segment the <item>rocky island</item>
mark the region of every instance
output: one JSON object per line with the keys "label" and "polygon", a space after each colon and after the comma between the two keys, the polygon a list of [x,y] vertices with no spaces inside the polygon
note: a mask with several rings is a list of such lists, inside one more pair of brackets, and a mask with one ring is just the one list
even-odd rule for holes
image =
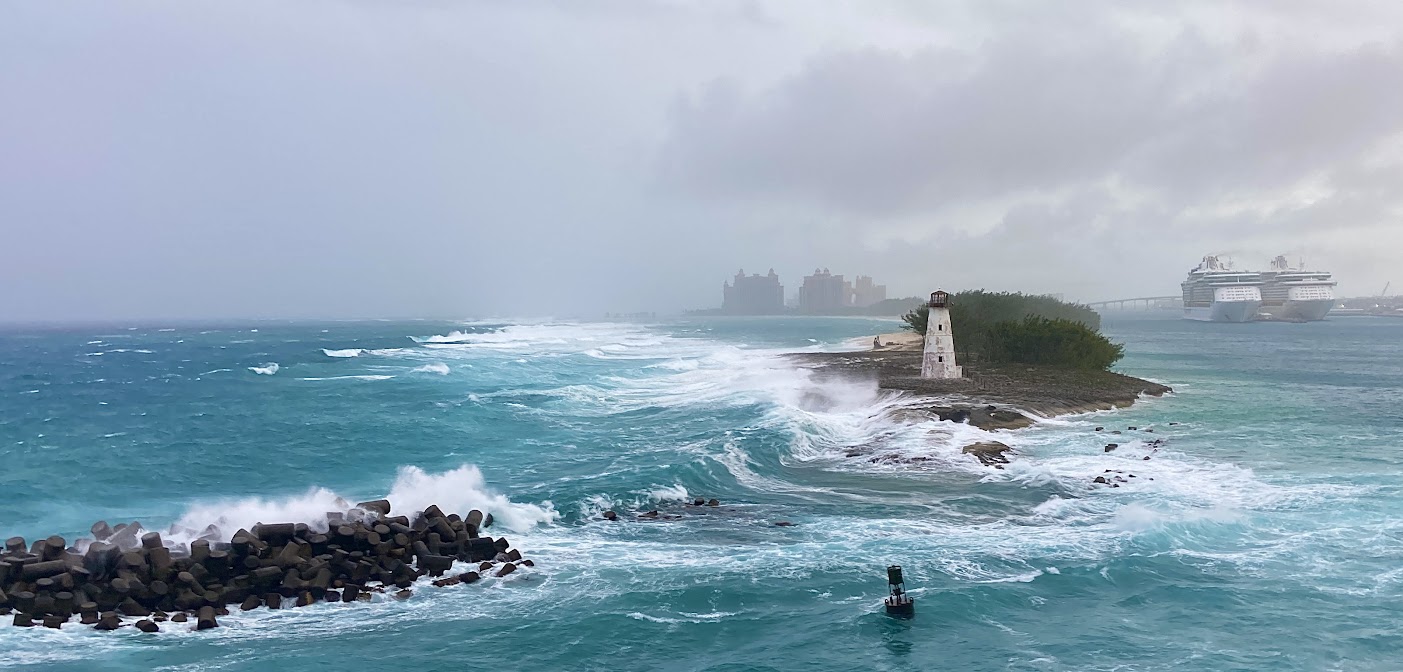
{"label": "rocky island", "polygon": [[871,351],[793,354],[790,358],[805,367],[816,369],[826,376],[873,381],[882,389],[899,390],[931,398],[930,411],[947,420],[963,421],[986,430],[1022,428],[1031,425],[1036,418],[1090,412],[1130,406],[1142,396],[1160,396],[1173,391],[1169,386],[1109,371],[1020,364],[964,364],[964,377],[959,379],[926,379],[919,376],[922,354],[918,348],[886,348]]}
{"label": "rocky island", "polygon": [[[1110,367],[1123,356],[1123,347],[1099,334],[1100,317],[1087,307],[1045,296],[974,291],[953,296],[939,291],[932,294],[930,302],[904,315],[909,332],[875,336],[871,351],[790,354],[798,365],[818,371],[820,377],[867,381],[883,389],[901,391],[922,400],[902,408],[902,413],[968,424],[987,431],[1022,429],[1043,418],[1128,407],[1144,396],[1160,396],[1173,391],[1169,386],[1110,371]],[[1007,462],[1008,446],[994,440],[967,445],[962,451],[993,467]]]}

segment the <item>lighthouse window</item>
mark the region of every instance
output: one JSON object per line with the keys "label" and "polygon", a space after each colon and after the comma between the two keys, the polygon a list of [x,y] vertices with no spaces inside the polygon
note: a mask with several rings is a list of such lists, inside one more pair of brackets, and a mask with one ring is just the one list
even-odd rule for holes
{"label": "lighthouse window", "polygon": [[938,356],[938,362],[942,362],[943,364],[943,356]]}
{"label": "lighthouse window", "polygon": [[943,324],[939,324],[938,327],[938,331],[943,331]]}

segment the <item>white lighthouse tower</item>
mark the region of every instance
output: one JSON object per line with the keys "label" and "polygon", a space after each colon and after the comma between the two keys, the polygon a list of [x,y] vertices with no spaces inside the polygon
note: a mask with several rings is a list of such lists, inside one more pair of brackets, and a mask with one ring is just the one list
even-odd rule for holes
{"label": "white lighthouse tower", "polygon": [[932,292],[928,307],[929,311],[924,344],[921,377],[931,379],[962,379],[962,369],[957,365],[956,361],[951,321],[948,304],[948,294],[943,291]]}

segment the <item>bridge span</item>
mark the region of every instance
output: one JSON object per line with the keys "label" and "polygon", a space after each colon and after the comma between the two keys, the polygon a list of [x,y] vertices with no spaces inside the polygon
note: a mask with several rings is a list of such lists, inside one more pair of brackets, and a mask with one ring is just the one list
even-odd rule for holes
{"label": "bridge span", "polygon": [[1126,310],[1133,309],[1148,310],[1156,308],[1168,308],[1173,309],[1182,307],[1182,295],[1168,295],[1164,296],[1138,297],[1095,302],[1085,304],[1096,310]]}

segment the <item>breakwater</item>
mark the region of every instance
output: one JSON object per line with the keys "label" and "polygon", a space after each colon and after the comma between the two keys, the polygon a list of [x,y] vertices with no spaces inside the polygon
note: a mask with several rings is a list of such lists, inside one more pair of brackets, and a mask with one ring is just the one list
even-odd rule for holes
{"label": "breakwater", "polygon": [[[92,538],[77,539],[70,547],[62,537],[51,536],[28,545],[21,536],[8,539],[0,556],[0,615],[13,615],[13,625],[61,628],[76,616],[81,624],[114,631],[136,617],[135,627],[146,632],[159,631],[162,622],[193,623],[196,630],[218,627],[217,618],[236,609],[303,607],[317,602],[356,602],[384,592],[398,599],[410,598],[415,581],[427,575],[439,587],[476,582],[487,573],[500,578],[532,564],[504,538],[480,534],[492,525],[492,514],[473,509],[464,516],[443,513],[435,504],[415,514],[391,516],[391,504],[384,499],[359,503],[346,511],[330,512],[314,523],[262,523],[235,532],[224,542],[224,532],[212,524],[187,544],[174,542],[136,522],[111,526],[103,520],[91,526]],[[472,570],[453,573],[455,563],[478,563]]]}

